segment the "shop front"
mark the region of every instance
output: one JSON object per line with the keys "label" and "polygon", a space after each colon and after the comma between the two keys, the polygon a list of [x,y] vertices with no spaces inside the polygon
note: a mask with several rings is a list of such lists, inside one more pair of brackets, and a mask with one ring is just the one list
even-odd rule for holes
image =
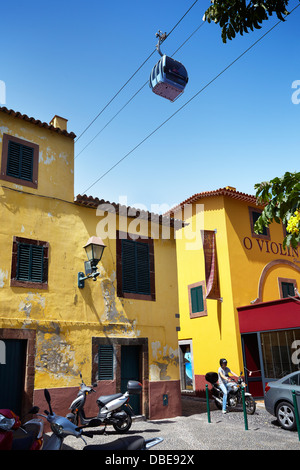
{"label": "shop front", "polygon": [[259,303],[238,308],[239,324],[242,344],[244,365],[245,365],[245,377],[249,388],[249,392],[256,398],[263,397],[266,383],[280,378],[294,371],[300,370],[300,298],[285,298],[273,301]]}

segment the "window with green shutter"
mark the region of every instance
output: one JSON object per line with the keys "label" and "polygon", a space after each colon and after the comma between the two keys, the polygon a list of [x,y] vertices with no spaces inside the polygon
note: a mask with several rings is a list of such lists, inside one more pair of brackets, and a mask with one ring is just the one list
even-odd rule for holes
{"label": "window with green shutter", "polygon": [[43,265],[44,247],[20,243],[18,246],[18,258],[17,275],[17,279],[23,281],[28,281],[42,283],[43,281]]}
{"label": "window with green shutter", "polygon": [[254,207],[249,206],[248,208],[250,221],[251,233],[252,237],[257,238],[266,239],[270,240],[270,232],[269,228],[265,227],[263,229],[262,233],[255,233],[254,228],[254,226],[256,222],[261,215],[262,211]]}
{"label": "window with green shutter", "polygon": [[204,309],[203,294],[202,286],[201,285],[191,289],[191,297],[192,309],[192,313],[203,312]]}
{"label": "window with green shutter", "polygon": [[117,231],[116,247],[117,263],[117,293],[118,297],[129,298],[138,300],[155,301],[156,297],[155,292],[155,274],[154,251],[154,239],[144,237],[136,238],[136,236],[126,232]]}
{"label": "window with green shutter", "polygon": [[44,289],[48,288],[48,261],[49,243],[44,241],[28,239],[20,237],[14,237],[13,240],[12,263],[11,270],[11,286],[26,287],[34,287]]}
{"label": "window with green shutter", "polygon": [[280,294],[280,298],[284,298],[293,297],[295,296],[295,287],[297,290],[297,283],[295,279],[282,278],[278,278],[279,290]]}
{"label": "window with green shutter", "polygon": [[21,184],[36,189],[38,185],[38,172],[39,150],[39,146],[35,143],[24,140],[8,134],[3,134],[1,169],[1,179],[17,184]]}
{"label": "window with green shutter", "polygon": [[112,345],[99,345],[98,348],[98,380],[113,380],[114,378],[113,367],[114,349]]}
{"label": "window with green shutter", "polygon": [[7,175],[13,177],[18,178],[23,180],[32,181],[33,173],[33,162],[34,150],[33,148],[13,141],[9,141],[8,146],[7,172]]}
{"label": "window with green shutter", "polygon": [[132,293],[149,295],[151,293],[150,284],[150,275],[149,252],[149,247],[147,244],[129,240],[122,240],[122,279],[123,291]]}
{"label": "window with green shutter", "polygon": [[205,291],[205,281],[202,281],[189,285],[188,286],[189,308],[190,318],[195,318],[207,315],[207,309]]}

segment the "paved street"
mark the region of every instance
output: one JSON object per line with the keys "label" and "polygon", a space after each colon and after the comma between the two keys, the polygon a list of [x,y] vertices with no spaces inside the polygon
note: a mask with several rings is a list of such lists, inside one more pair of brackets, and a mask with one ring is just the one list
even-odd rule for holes
{"label": "paved street", "polygon": [[[245,430],[243,411],[233,411],[224,415],[211,403],[211,423],[208,424],[206,404],[205,400],[187,397],[182,398],[182,416],[163,420],[151,421],[136,420],[133,424],[128,435],[142,435],[145,439],[156,436],[163,437],[164,441],[152,449],[157,451],[196,450],[300,450],[300,444],[297,431],[293,432],[285,431],[277,425],[276,419],[265,410],[263,403],[258,403],[256,413],[248,418],[248,431]],[[86,438],[88,444],[104,443],[115,440],[119,437],[112,427],[107,427],[107,435],[98,435],[91,439]],[[65,450],[82,449],[84,445],[83,441],[69,436],[65,441]]]}

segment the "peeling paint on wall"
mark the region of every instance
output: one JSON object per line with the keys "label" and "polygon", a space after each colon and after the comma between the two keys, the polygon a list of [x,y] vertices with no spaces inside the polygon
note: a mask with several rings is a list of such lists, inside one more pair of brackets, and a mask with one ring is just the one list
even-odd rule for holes
{"label": "peeling paint on wall", "polygon": [[27,318],[31,316],[31,314],[36,315],[34,316],[40,315],[44,316],[45,302],[45,297],[41,296],[41,294],[29,292],[26,298],[19,303],[19,312],[23,311],[26,315]]}
{"label": "peeling paint on wall", "polygon": [[[9,132],[9,128],[5,126],[0,126],[0,134],[8,133]],[[2,137],[0,140],[1,141],[2,141]]]}
{"label": "peeling paint on wall", "polygon": [[5,271],[1,269],[0,270],[0,288],[3,288],[5,284],[4,280],[8,279],[8,272],[7,270]]}
{"label": "peeling paint on wall", "polygon": [[157,342],[152,342],[151,344],[152,350],[152,354],[155,359],[158,359],[158,354],[161,354],[161,350],[160,352],[161,345],[159,341],[155,341]]}
{"label": "peeling paint on wall", "polygon": [[52,328],[43,328],[37,329],[36,348],[37,346],[36,357],[36,371],[52,374],[59,378],[63,378],[67,380],[71,380],[75,376],[79,375],[79,370],[76,364],[75,357],[75,351],[72,345],[67,340],[64,334],[62,333],[58,324],[53,323]]}
{"label": "peeling paint on wall", "polygon": [[171,378],[168,374],[168,366],[172,364],[177,366],[179,362],[178,349],[174,350],[173,348],[166,345],[162,348],[160,341],[155,341],[151,343],[152,353],[152,357],[155,359],[149,368],[150,380],[170,380]]}
{"label": "peeling paint on wall", "polygon": [[59,158],[63,159],[68,166],[69,164],[68,159],[68,155],[64,152],[63,152],[59,154]]}
{"label": "peeling paint on wall", "polygon": [[55,161],[55,158],[52,154],[51,156],[47,156],[47,157],[44,162],[45,165],[49,165],[50,164],[54,161]]}

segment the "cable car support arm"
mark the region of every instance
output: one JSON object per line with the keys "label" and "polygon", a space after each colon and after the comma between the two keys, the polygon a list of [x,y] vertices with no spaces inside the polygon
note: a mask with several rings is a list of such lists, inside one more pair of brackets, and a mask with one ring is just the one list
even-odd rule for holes
{"label": "cable car support arm", "polygon": [[160,49],[160,46],[163,41],[167,38],[167,33],[161,33],[163,32],[159,30],[156,34],[157,35],[155,36],[159,38],[156,47],[157,50],[160,55],[163,56],[163,54]]}

